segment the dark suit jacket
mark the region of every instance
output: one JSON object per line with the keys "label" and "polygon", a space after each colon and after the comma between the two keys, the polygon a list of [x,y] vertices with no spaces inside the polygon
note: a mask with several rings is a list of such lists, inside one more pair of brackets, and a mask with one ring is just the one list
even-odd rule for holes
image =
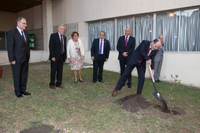
{"label": "dark suit jacket", "polygon": [[[95,62],[98,58],[99,48],[99,38],[98,38],[94,39],[94,40],[92,44],[91,53],[91,57],[94,56],[94,58]],[[108,58],[107,59],[109,58],[110,46],[110,42],[108,40],[104,39],[104,44],[103,55],[104,59]]]}
{"label": "dark suit jacket", "polygon": [[30,52],[29,37],[27,32],[25,30],[24,33],[26,38],[26,42],[25,43],[24,39],[19,32],[17,28],[13,29],[9,31],[8,30],[7,39],[7,47],[9,62],[16,61],[16,63],[24,63],[28,57],[29,60],[30,58]]}
{"label": "dark suit jacket", "polygon": [[128,56],[132,54],[135,49],[135,38],[131,36],[130,36],[126,47],[125,44],[125,36],[121,36],[118,40],[117,46],[117,50],[119,51],[118,59],[120,60],[127,59],[127,57],[125,57],[122,55],[124,52],[128,52]]}
{"label": "dark suit jacket", "polygon": [[151,68],[154,69],[154,58],[157,52],[157,50],[152,50],[149,56],[147,56],[147,54],[149,50],[150,44],[152,42],[144,40],[142,42],[137,48],[134,52],[128,59],[128,65],[132,65],[135,64],[139,65],[139,63],[142,59],[143,60],[142,64],[145,68],[146,70],[146,60],[152,59],[151,63],[152,62]]}
{"label": "dark suit jacket", "polygon": [[[51,60],[54,56],[57,62],[58,59],[59,60],[61,53],[61,43],[60,38],[58,32],[54,33],[52,33],[50,37],[49,46],[50,55],[49,56],[49,60]],[[64,43],[64,50],[65,52],[63,54],[63,61],[65,61],[66,57],[67,59],[66,54],[66,36],[63,35]]]}

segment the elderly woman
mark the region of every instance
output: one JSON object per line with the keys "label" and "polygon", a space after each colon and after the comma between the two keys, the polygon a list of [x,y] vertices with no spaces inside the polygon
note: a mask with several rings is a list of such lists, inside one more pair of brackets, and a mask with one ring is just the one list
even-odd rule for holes
{"label": "elderly woman", "polygon": [[77,83],[78,79],[77,78],[77,72],[78,70],[79,77],[79,81],[82,82],[83,82],[81,75],[81,68],[83,67],[84,53],[84,48],[82,42],[78,37],[79,37],[79,33],[74,31],[71,35],[72,39],[69,40],[67,46],[67,56],[70,63],[70,67],[74,72],[75,79],[74,83]]}

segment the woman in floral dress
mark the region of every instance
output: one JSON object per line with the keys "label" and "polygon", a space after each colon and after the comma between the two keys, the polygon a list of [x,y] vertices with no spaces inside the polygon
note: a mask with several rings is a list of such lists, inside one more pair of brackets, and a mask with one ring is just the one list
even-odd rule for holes
{"label": "woman in floral dress", "polygon": [[70,63],[70,67],[74,72],[74,74],[75,78],[74,83],[77,83],[78,79],[77,78],[77,72],[78,70],[79,77],[79,81],[82,82],[83,82],[81,75],[81,70],[83,66],[84,54],[84,48],[82,42],[78,37],[79,37],[79,33],[74,31],[71,35],[72,39],[69,40],[67,46],[67,57]]}

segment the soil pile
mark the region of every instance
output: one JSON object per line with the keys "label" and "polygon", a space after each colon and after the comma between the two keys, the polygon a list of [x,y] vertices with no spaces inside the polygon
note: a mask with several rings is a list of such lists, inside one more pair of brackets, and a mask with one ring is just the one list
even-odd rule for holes
{"label": "soil pile", "polygon": [[149,108],[151,105],[149,102],[143,99],[139,96],[135,94],[131,95],[130,95],[118,100],[118,102],[121,106],[123,108],[128,111],[136,113],[142,109],[143,110]]}
{"label": "soil pile", "polygon": [[28,129],[26,129],[22,131],[19,132],[21,133],[57,133],[61,132],[58,130],[54,130],[54,127],[49,125],[41,124],[36,122],[32,124],[34,125]]}

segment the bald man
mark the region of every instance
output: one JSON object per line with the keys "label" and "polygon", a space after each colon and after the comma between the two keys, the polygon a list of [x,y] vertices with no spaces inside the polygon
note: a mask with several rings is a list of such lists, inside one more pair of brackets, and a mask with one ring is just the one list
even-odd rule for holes
{"label": "bald man", "polygon": [[[122,75],[125,69],[126,64],[127,66],[128,57],[132,54],[135,49],[135,38],[131,36],[130,37],[131,29],[132,28],[128,27],[125,30],[125,35],[120,37],[119,37],[117,45],[117,49],[119,52],[118,58],[120,66],[121,74]],[[127,82],[128,88],[131,88],[131,73],[129,73],[128,78],[128,84]],[[124,84],[123,87],[125,84],[124,82]]]}
{"label": "bald man", "polygon": [[155,82],[160,82],[160,78],[159,80],[162,65],[164,52],[164,49],[163,36],[161,33],[158,38],[160,41],[161,39],[161,44],[160,48],[159,48],[157,53],[154,59],[154,76]]}

